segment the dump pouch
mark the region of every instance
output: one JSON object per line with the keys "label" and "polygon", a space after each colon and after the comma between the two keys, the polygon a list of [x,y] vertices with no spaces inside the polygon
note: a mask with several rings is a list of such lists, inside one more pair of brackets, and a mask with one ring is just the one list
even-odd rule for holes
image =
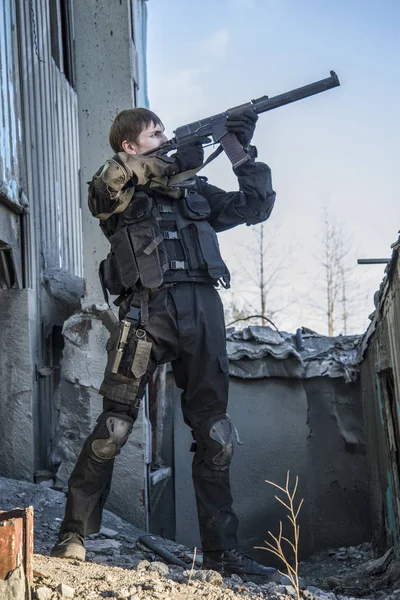
{"label": "dump pouch", "polygon": [[131,241],[127,228],[123,227],[110,237],[110,242],[117,261],[121,282],[126,289],[133,288],[139,278],[139,272],[138,270],[134,252],[132,248]]}

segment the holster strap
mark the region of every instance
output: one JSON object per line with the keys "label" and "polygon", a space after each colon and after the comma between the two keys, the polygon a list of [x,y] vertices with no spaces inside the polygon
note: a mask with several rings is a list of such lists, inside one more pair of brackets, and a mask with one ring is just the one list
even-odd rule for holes
{"label": "holster strap", "polygon": [[148,324],[149,314],[148,306],[149,294],[149,290],[143,287],[140,291],[141,313],[141,323],[144,325]]}

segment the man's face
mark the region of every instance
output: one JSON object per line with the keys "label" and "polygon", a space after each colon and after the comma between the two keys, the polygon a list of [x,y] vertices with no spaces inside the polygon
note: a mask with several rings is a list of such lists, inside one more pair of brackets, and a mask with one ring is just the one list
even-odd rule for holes
{"label": "man's face", "polygon": [[125,152],[129,154],[142,154],[148,151],[157,149],[161,144],[168,140],[164,132],[164,127],[161,125],[152,123],[152,124],[141,132],[135,143],[124,141],[122,145]]}

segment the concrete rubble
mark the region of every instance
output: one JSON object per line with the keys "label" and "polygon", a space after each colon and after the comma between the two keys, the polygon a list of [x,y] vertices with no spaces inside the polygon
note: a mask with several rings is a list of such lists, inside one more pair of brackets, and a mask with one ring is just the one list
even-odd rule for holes
{"label": "concrete rubble", "polygon": [[[34,600],[60,600],[67,598],[78,600],[97,600],[108,598],[119,600],[173,600],[178,599],[187,600],[204,598],[210,600],[256,599],[293,600],[296,596],[293,586],[288,585],[244,583],[239,576],[225,578],[213,571],[203,571],[196,568],[201,560],[201,553],[167,540],[159,539],[163,546],[176,557],[188,564],[186,568],[165,563],[161,558],[140,543],[140,538],[146,533],[105,510],[104,525],[99,533],[87,539],[87,563],[49,558],[49,552],[56,539],[64,508],[65,495],[46,486],[0,478],[0,507],[5,510],[18,503],[21,507],[34,505],[35,515]],[[359,546],[326,551],[300,564],[300,572],[304,581],[301,597],[307,600],[350,600],[356,597],[373,600],[384,598],[400,600],[400,572],[391,552],[377,560],[373,556],[370,544],[366,543]],[[398,574],[398,588],[392,587]]]}
{"label": "concrete rubble", "polygon": [[266,377],[309,378],[323,376],[335,378],[343,377],[346,382],[355,381],[358,375],[361,356],[359,350],[361,339],[359,335],[330,337],[320,335],[306,328],[302,328],[294,335],[284,332],[277,331],[269,327],[249,326],[241,330],[227,329],[227,350],[230,363],[230,375],[246,379],[258,379]]}

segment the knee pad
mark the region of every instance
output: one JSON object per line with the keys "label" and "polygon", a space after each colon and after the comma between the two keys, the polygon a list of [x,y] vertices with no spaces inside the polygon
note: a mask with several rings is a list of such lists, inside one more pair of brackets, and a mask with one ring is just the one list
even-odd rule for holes
{"label": "knee pad", "polygon": [[194,432],[195,437],[198,449],[203,452],[203,459],[206,465],[212,470],[223,471],[229,468],[233,454],[233,443],[232,426],[229,419],[225,416],[213,421],[198,432]]}
{"label": "knee pad", "polygon": [[120,450],[127,440],[132,430],[133,424],[133,419],[128,416],[111,413],[106,413],[100,417],[98,424],[93,433],[91,445],[91,449],[97,459],[105,460],[112,459],[119,454]]}

